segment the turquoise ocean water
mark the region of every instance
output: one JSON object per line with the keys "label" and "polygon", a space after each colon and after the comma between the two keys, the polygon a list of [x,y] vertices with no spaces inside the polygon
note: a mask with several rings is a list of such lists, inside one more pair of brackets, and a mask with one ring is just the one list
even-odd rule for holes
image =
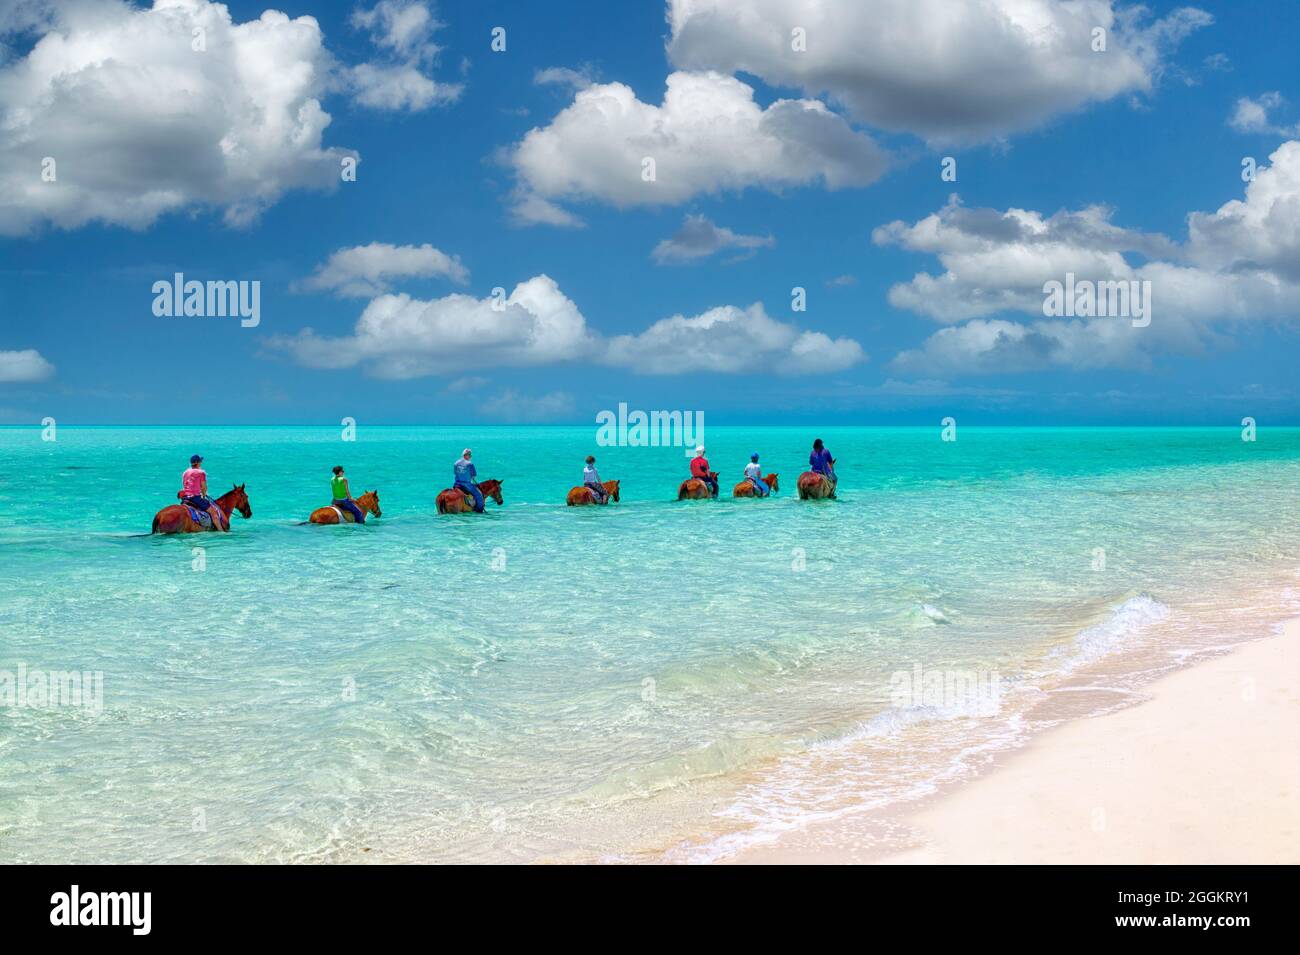
{"label": "turquoise ocean water", "polygon": [[[938,429],[835,428],[819,432],[840,461],[840,501],[799,503],[793,489],[814,435],[801,429],[709,427],[706,442],[727,494],[753,449],[782,477],[782,493],[767,501],[675,502],[687,460],[680,448],[595,448],[595,427],[362,428],[350,444],[333,428],[61,428],[52,443],[36,428],[0,428],[0,862],[362,861],[573,858],[711,860],[827,813],[911,798],[1024,738],[1034,706],[1084,673],[1118,696],[1185,658],[1261,634],[1290,611],[1300,554],[1300,430],[1263,428],[1251,444],[1235,429],[974,429],[943,443]],[[194,450],[204,454],[213,491],[246,482],[254,514],[227,535],[144,537]],[[951,699],[898,702],[894,675],[917,669],[998,674],[998,698],[975,711]],[[467,443],[483,477],[504,478],[505,505],[481,517],[435,515],[432,501]],[[102,705],[20,705],[2,696],[20,670],[102,672]],[[355,490],[378,488],[385,516],[365,527],[297,527],[328,495],[329,468],[345,464]],[[563,506],[590,451],[605,477],[622,479],[622,503],[603,509]]]}

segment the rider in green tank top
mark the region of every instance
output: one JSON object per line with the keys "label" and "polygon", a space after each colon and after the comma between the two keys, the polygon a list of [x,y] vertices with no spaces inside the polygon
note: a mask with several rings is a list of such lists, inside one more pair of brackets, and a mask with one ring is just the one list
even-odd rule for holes
{"label": "rider in green tank top", "polygon": [[350,513],[357,524],[364,524],[364,513],[351,497],[349,485],[342,466],[334,466],[331,480],[332,506],[342,509]]}

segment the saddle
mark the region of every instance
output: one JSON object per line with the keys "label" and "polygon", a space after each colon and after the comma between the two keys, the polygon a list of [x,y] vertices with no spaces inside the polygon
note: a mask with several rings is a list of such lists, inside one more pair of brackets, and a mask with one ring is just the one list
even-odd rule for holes
{"label": "saddle", "polygon": [[199,525],[205,530],[211,530],[213,523],[211,515],[207,512],[186,504],[185,506],[192,521]]}
{"label": "saddle", "polygon": [[[200,509],[186,502],[182,502],[181,506],[185,507],[191,519],[205,531],[213,529],[213,518],[207,510]],[[220,530],[228,530],[228,517],[215,529]]]}

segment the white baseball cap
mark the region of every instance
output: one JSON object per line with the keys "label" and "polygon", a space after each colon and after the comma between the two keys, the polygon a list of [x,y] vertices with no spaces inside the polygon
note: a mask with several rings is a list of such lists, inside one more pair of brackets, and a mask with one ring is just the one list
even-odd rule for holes
{"label": "white baseball cap", "polygon": [[697,454],[703,454],[705,451],[705,447],[702,445],[698,445],[695,449]]}

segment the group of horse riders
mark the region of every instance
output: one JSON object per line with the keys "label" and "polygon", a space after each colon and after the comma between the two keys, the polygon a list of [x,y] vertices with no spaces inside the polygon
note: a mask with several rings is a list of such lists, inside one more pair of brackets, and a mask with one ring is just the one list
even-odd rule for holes
{"label": "group of horse riders", "polygon": [[[207,478],[201,455],[195,454],[190,457],[190,467],[182,473],[182,487],[177,496],[183,504],[211,518],[213,530],[229,531],[229,519],[208,495]],[[484,512],[485,498],[478,482],[471,448],[465,448],[453,465],[453,490],[466,495],[476,513]],[[365,512],[352,495],[349,483],[342,466],[334,466],[330,483],[332,500],[329,507],[335,510],[341,521],[345,512],[356,524],[365,524]],[[834,469],[835,460],[819,438],[814,441],[809,460],[811,472],[823,477],[830,485],[829,497],[833,497],[837,479]],[[594,455],[587,455],[582,474],[582,487],[589,491],[596,504],[606,504],[611,493],[597,472]],[[717,474],[710,469],[704,446],[699,445],[690,463],[690,478],[703,482],[712,497],[718,497]],[[750,484],[756,496],[767,496],[771,491],[760,470],[759,454],[754,452],[744,470],[744,481]]]}
{"label": "group of horse riders", "polygon": [[[826,497],[833,497],[837,478],[834,469],[835,460],[819,438],[814,441],[809,460],[811,473],[821,476],[829,486]],[[690,480],[702,482],[712,497],[717,497],[719,492],[717,473],[711,470],[703,445],[695,447],[695,454],[690,463]],[[754,496],[767,496],[771,490],[761,471],[758,452],[753,452],[744,468],[744,480],[737,487],[737,494],[745,484],[749,485]]]}

